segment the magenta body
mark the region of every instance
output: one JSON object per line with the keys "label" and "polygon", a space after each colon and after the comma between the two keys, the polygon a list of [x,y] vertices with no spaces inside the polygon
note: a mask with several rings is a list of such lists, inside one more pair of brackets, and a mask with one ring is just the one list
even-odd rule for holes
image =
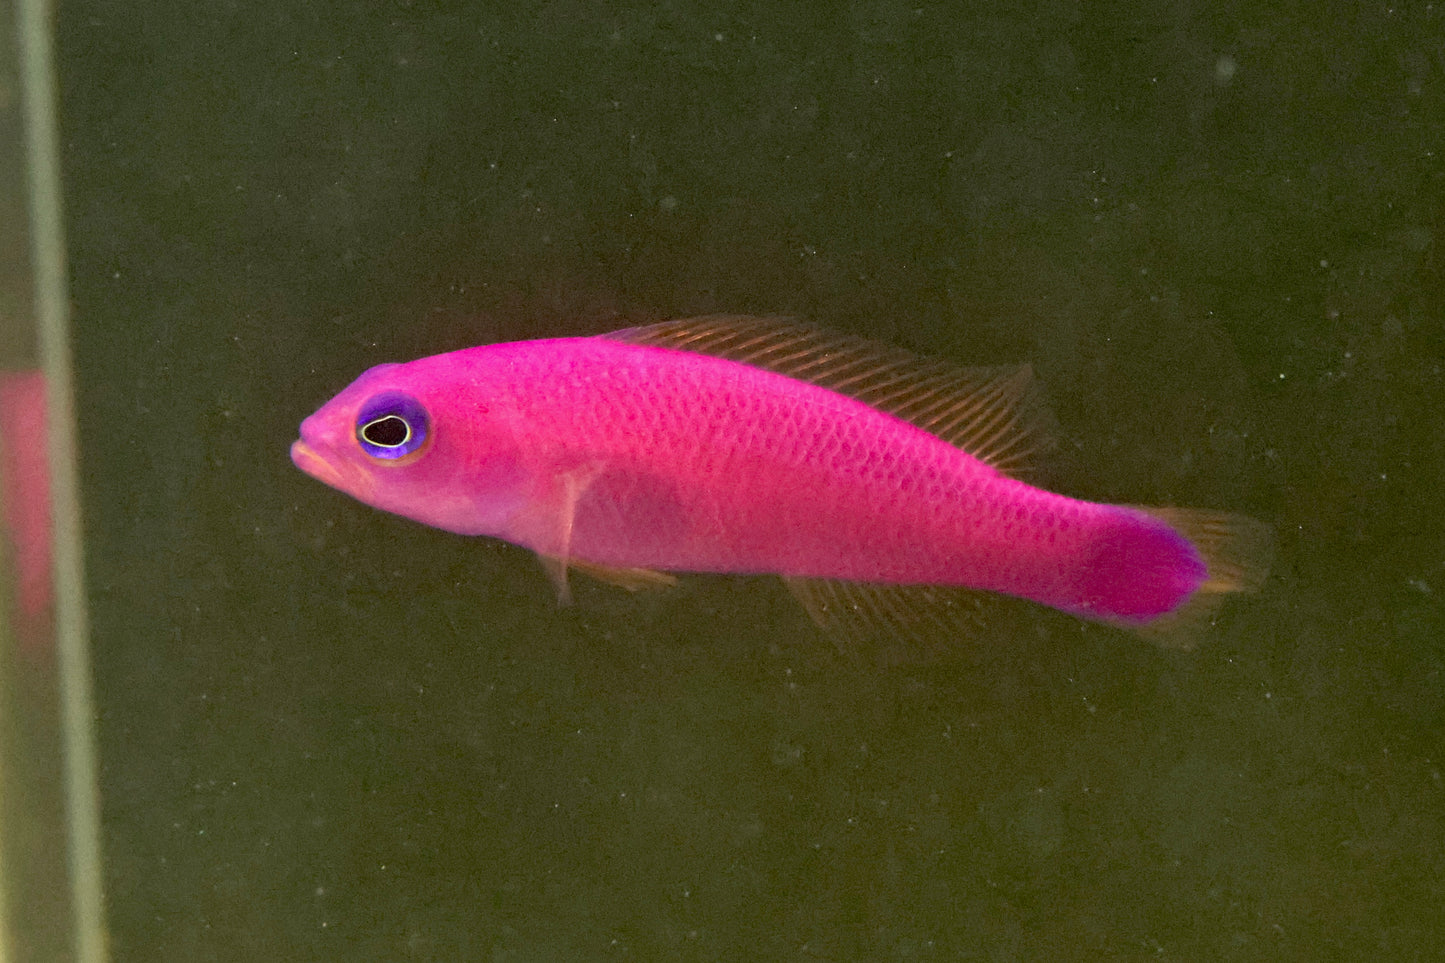
{"label": "magenta body", "polygon": [[[371,369],[304,423],[292,456],[302,469],[374,506],[460,533],[490,535],[548,554],[602,565],[687,572],[762,573],[880,583],[962,586],[1018,596],[1087,617],[1140,625],[1177,609],[1205,580],[1205,564],[1191,544],[1164,522],[1137,510],[1070,499],[1005,476],[980,460],[911,424],[825,388],[726,359],[596,337],[496,344]],[[428,410],[431,436],[422,450],[396,463],[379,463],[359,449],[354,427],[359,407],[381,390],[405,391]]]}

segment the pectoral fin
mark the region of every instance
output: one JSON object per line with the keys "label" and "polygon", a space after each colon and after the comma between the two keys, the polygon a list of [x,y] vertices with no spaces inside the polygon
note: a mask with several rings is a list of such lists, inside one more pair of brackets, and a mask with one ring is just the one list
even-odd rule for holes
{"label": "pectoral fin", "polygon": [[569,569],[576,569],[600,581],[633,591],[670,586],[676,583],[676,578],[668,573],[644,568],[612,567],[576,559],[572,555],[571,550],[577,506],[588,489],[603,473],[599,467],[580,468],[558,475],[555,510],[548,523],[552,530],[550,544],[556,547],[555,553],[538,553],[538,558],[554,585],[560,605],[570,604]]}
{"label": "pectoral fin", "polygon": [[556,554],[538,553],[538,558],[555,587],[560,605],[570,605],[571,595],[568,580],[568,567],[573,563],[571,559],[571,545],[577,506],[588,486],[599,472],[594,468],[579,468],[559,475],[556,480],[558,487],[556,508],[549,521],[552,528],[551,544],[557,548]]}
{"label": "pectoral fin", "polygon": [[568,564],[564,559],[554,556],[538,554],[537,557],[546,572],[556,591],[559,605],[565,606],[570,604],[571,600],[570,587],[568,581]]}

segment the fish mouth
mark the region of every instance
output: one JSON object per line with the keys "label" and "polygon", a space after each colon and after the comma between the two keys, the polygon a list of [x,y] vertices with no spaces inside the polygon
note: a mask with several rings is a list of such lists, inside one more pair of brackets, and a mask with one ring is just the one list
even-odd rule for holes
{"label": "fish mouth", "polygon": [[290,450],[292,462],[303,472],[334,488],[345,489],[341,473],[336,470],[334,466],[302,440],[296,440]]}

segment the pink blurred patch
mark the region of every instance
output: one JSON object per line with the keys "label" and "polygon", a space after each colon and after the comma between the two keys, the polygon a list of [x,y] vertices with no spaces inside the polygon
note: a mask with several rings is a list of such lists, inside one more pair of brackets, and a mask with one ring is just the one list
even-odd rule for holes
{"label": "pink blurred patch", "polygon": [[37,370],[0,372],[0,495],[3,499],[4,523],[15,573],[13,623],[22,648],[32,651],[46,649],[50,643],[50,618],[54,597],[52,577],[51,510],[47,448],[46,387],[43,375]]}

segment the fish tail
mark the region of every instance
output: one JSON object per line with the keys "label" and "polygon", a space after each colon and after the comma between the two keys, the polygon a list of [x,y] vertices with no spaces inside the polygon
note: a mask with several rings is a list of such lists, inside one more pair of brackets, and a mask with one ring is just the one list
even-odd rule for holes
{"label": "fish tail", "polygon": [[1139,507],[1141,511],[1163,522],[1191,544],[1206,568],[1203,579],[1187,600],[1172,611],[1143,623],[1128,626],[1137,634],[1163,647],[1187,650],[1193,648],[1203,631],[1212,623],[1225,599],[1232,593],[1258,591],[1267,577],[1274,553],[1274,534],[1269,525],[1244,515],[1210,510],[1157,507]]}

